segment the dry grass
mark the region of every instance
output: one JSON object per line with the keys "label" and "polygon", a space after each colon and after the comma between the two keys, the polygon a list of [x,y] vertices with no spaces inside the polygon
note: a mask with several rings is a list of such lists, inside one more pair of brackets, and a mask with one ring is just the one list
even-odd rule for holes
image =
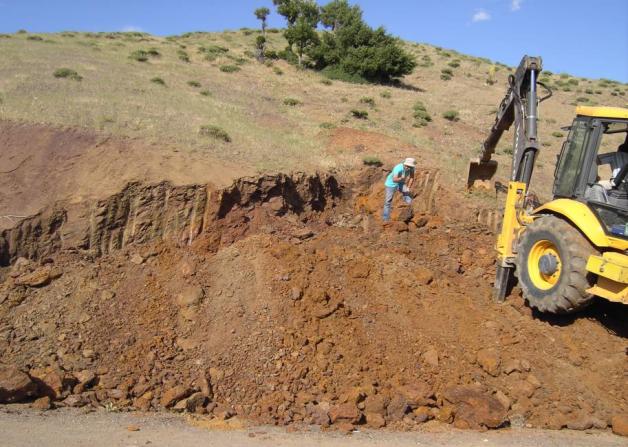
{"label": "dry grass", "polygon": [[[259,171],[353,166],[363,161],[355,154],[329,151],[327,137],[334,127],[346,126],[385,134],[417,147],[417,154],[400,153],[397,148],[371,154],[386,163],[412,155],[427,163],[446,167],[451,182],[462,187],[468,159],[476,154],[494,118],[491,114],[503,96],[509,70],[501,65],[495,74],[496,85],[486,85],[491,62],[422,44],[405,44],[422,65],[399,86],[358,85],[337,81],[330,82],[316,72],[298,70],[283,61],[274,61],[271,66],[259,64],[250,58],[255,36],[238,31],[219,33],[195,33],[182,37],[161,38],[148,35],[118,33],[102,34],[66,33],[42,36],[46,43],[28,40],[25,34],[15,34],[0,40],[0,114],[5,118],[95,128],[112,134],[139,137],[159,143],[166,141],[182,150],[207,152],[220,158],[246,160]],[[625,106],[626,84],[591,83],[582,80],[568,92],[558,91],[550,101],[543,103],[541,117],[554,119],[557,124],[540,123],[541,139],[553,144],[541,153],[542,167],[538,169],[540,187],[545,188],[552,173],[555,155],[560,146],[551,135],[560,126],[572,122],[574,104],[590,83],[601,94],[594,95],[599,104]],[[420,100],[434,118],[428,127],[414,127],[413,105]],[[230,135],[230,143],[199,135],[199,128],[209,122]],[[60,82],[51,75],[58,67],[71,67],[83,77],[82,82]],[[268,33],[268,50],[280,51],[286,44],[280,33]],[[139,50],[158,53],[141,64],[128,56]],[[352,119],[350,111],[368,106],[368,119]],[[460,121],[452,124],[442,116],[448,110],[458,110]],[[509,156],[497,155],[502,176],[508,171]],[[285,98],[299,98],[299,107],[285,107]],[[443,67],[454,74],[450,81],[441,81]],[[149,79],[165,79],[167,87],[154,83]],[[224,66],[237,67],[237,71],[220,71]]]}

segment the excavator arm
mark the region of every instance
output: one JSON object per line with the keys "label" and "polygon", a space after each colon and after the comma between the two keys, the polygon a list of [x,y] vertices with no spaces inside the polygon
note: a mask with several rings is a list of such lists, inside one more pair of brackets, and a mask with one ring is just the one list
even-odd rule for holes
{"label": "excavator arm", "polygon": [[538,76],[542,70],[542,61],[540,57],[524,56],[514,74],[509,76],[509,88],[498,109],[495,121],[487,138],[484,142],[480,158],[471,161],[466,187],[470,188],[478,181],[490,180],[496,172],[497,163],[491,158],[504,132],[514,124],[513,158],[507,197],[501,231],[497,243],[498,259],[494,291],[496,299],[501,301],[505,298],[514,268],[515,255],[514,246],[517,236],[525,222],[524,202],[531,178],[538,150],[537,123],[538,104],[551,96],[551,91],[545,87],[550,94],[538,100],[537,93]]}
{"label": "excavator arm", "polygon": [[[528,185],[531,177],[538,148],[537,129],[537,111],[538,107],[537,92],[538,76],[542,69],[542,61],[540,57],[524,56],[521,61],[515,73],[509,76],[509,88],[498,109],[495,121],[486,140],[484,141],[481,153],[479,158],[471,161],[467,183],[467,187],[471,189],[477,180],[483,181],[492,179],[497,169],[497,162],[491,159],[496,147],[505,131],[509,130],[511,126],[515,124],[512,171],[510,181],[520,181]],[[541,99],[547,99],[549,95]]]}

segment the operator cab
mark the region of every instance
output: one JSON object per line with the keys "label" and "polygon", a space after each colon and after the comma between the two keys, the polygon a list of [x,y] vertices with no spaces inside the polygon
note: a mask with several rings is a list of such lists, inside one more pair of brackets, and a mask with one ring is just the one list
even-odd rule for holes
{"label": "operator cab", "polygon": [[577,115],[570,129],[569,135],[563,146],[556,168],[553,194],[555,198],[570,198],[586,203],[596,215],[609,235],[628,239],[628,110],[619,108],[605,107],[577,107]]}

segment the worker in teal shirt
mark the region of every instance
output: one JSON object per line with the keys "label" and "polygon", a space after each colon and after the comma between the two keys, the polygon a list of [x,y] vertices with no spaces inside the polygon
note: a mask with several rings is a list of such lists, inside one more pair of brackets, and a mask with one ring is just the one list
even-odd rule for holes
{"label": "worker in teal shirt", "polygon": [[414,171],[416,164],[415,158],[406,158],[403,163],[400,163],[395,166],[387,177],[385,183],[385,201],[383,215],[383,222],[389,222],[392,205],[392,203],[395,191],[399,191],[402,195],[403,200],[408,204],[412,204],[412,199],[410,195],[410,188],[414,181]]}

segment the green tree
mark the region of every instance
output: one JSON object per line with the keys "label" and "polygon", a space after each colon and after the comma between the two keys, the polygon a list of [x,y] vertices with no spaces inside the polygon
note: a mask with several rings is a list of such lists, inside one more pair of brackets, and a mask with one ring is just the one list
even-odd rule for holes
{"label": "green tree", "polygon": [[288,42],[290,50],[296,48],[299,67],[303,65],[303,55],[310,49],[319,44],[319,39],[316,30],[320,16],[320,10],[315,0],[273,0],[279,14],[285,17],[288,24],[284,36]]}
{"label": "green tree", "polygon": [[324,26],[330,30],[323,33],[320,43],[309,50],[308,54],[317,69],[333,68],[335,72],[340,71],[353,77],[357,76],[370,81],[379,82],[386,82],[412,72],[416,66],[416,62],[413,56],[403,50],[399,40],[387,34],[384,28],[373,29],[362,20],[362,12],[359,6],[350,6],[346,0],[334,0],[322,8],[321,19]]}
{"label": "green tree", "polygon": [[307,50],[319,44],[319,40],[318,35],[315,29],[307,19],[303,17],[299,17],[293,25],[288,27],[284,34],[291,48],[296,46],[296,51],[299,66],[303,66],[303,56]]}
{"label": "green tree", "polygon": [[358,5],[350,6],[347,0],[334,0],[321,8],[321,23],[326,27],[331,29],[331,31],[335,31],[343,26],[362,19],[362,12]]}
{"label": "green tree", "polygon": [[266,38],[262,35],[258,35],[256,38],[256,59],[261,63],[263,63],[265,58],[265,50]]}
{"label": "green tree", "polygon": [[267,18],[270,13],[270,10],[266,7],[260,7],[262,8],[257,8],[254,12],[255,15],[257,19],[261,21],[262,32],[265,37],[265,33],[267,24]]}

